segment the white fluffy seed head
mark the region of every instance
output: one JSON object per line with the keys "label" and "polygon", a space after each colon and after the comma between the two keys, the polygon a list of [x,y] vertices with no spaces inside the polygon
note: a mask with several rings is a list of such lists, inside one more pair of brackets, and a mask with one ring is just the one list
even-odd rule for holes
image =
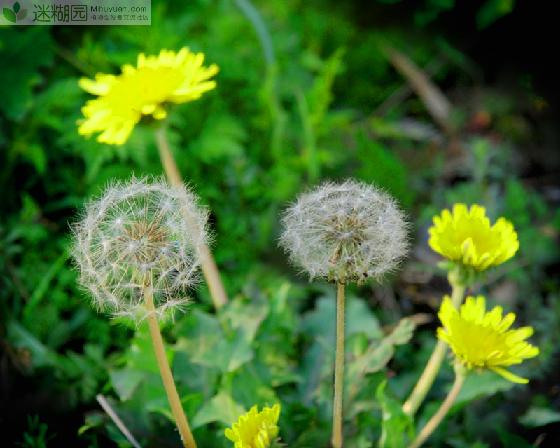
{"label": "white fluffy seed head", "polygon": [[200,249],[207,241],[207,211],[197,205],[197,197],[185,187],[170,187],[163,179],[133,179],[129,182],[110,185],[101,197],[87,204],[81,220],[73,226],[74,238],[73,256],[80,272],[79,283],[89,291],[97,307],[116,316],[125,315],[140,319],[146,316],[143,291],[146,286],[152,285],[155,310],[160,317],[188,303],[187,290],[196,283]]}
{"label": "white fluffy seed head", "polygon": [[396,267],[406,254],[408,249],[407,232],[408,225],[403,214],[392,197],[373,186],[360,182],[349,180],[340,184],[326,183],[312,191],[301,195],[294,204],[287,209],[282,217],[283,231],[279,243],[289,254],[292,261],[309,273],[311,278],[325,278],[331,281],[361,283],[370,278],[379,278]]}

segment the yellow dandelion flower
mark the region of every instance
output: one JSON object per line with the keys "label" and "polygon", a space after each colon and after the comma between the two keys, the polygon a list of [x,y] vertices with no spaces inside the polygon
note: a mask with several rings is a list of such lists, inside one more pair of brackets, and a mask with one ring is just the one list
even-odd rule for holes
{"label": "yellow dandelion flower", "polygon": [[216,81],[209,79],[218,72],[218,67],[213,64],[207,67],[203,66],[204,53],[193,53],[187,48],[183,48],[178,52],[163,50],[158,55],[148,56],[139,53],[136,67],[124,64],[121,75],[114,75],[98,73],[94,79],[82,78],[79,82],[80,88],[99,97],[88,101],[81,110],[85,118],[78,121],[80,134],[88,136],[94,133],[101,132],[97,140],[103,143],[120,145],[126,142],[135,125],[139,122],[143,115],[149,115],[158,120],[165,118],[167,114],[163,103],[183,103],[198,99],[206,92],[215,88]]}
{"label": "yellow dandelion flower", "polygon": [[434,224],[429,230],[430,235],[429,244],[434,251],[452,261],[459,262],[476,270],[481,271],[493,266],[499,265],[514,256],[519,247],[517,235],[512,224],[504,218],[499,218],[494,225],[491,225],[484,207],[475,204],[469,208],[464,204],[455,204],[451,212],[445,208],[440,215],[433,217]]}
{"label": "yellow dandelion flower", "polygon": [[483,368],[492,370],[509,380],[516,383],[527,383],[528,380],[515,375],[504,368],[511,365],[520,364],[523,360],[537,356],[540,352],[537,348],[524,340],[533,334],[533,327],[523,327],[511,330],[511,326],[517,317],[513,312],[502,317],[503,310],[500,306],[496,306],[490,311],[486,312],[485,298],[481,296],[473,297],[469,295],[459,311],[454,307],[449,296],[445,296],[439,312],[439,316],[444,328],[438,328],[438,337],[449,345],[459,361],[468,369]]}
{"label": "yellow dandelion flower", "polygon": [[225,435],[230,441],[234,442],[234,448],[269,448],[274,440],[277,436],[279,431],[277,424],[280,412],[280,405],[277,404],[271,407],[264,407],[261,412],[257,412],[257,406],[253,406],[249,412],[240,416],[237,422],[232,425],[232,427],[225,430]]}

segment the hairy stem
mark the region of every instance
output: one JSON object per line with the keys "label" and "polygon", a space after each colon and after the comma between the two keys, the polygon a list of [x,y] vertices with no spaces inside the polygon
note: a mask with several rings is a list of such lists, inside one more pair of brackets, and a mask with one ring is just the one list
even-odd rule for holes
{"label": "hairy stem", "polygon": [[[409,397],[403,405],[404,412],[413,416],[421,405],[434,382],[438,374],[447,351],[447,346],[443,341],[438,340],[434,349],[426,365],[422,374]],[[458,281],[456,276],[450,274],[449,279],[452,289],[452,303],[457,308],[462,304],[465,291],[465,287],[462,283]]]}
{"label": "hairy stem", "polygon": [[174,418],[182,441],[185,448],[196,448],[196,444],[189,426],[187,418],[182,407],[180,399],[173,378],[170,366],[166,354],[154,306],[153,297],[153,291],[151,283],[144,287],[144,298],[148,316],[147,318],[151,337],[156,357],[162,380],[172,412]]}
{"label": "hairy stem", "polygon": [[[203,243],[199,249],[199,253],[203,274],[208,285],[211,297],[215,308],[219,309],[228,302],[227,294],[223,285],[219,271],[209,247]],[[182,186],[183,182],[174,158],[171,152],[167,138],[165,127],[161,126],[156,132],[156,140],[162,164],[167,178],[171,185],[176,186]]]}
{"label": "hairy stem", "polygon": [[410,448],[419,448],[430,436],[438,426],[447,414],[455,401],[464,383],[465,375],[461,369],[456,369],[456,376],[453,385],[445,399],[438,410],[427,423],[410,446]]}
{"label": "hairy stem", "polygon": [[344,370],[345,358],[345,284],[340,282],[337,285],[336,312],[336,345],[335,360],[334,383],[333,415],[332,442],[333,448],[342,448],[343,444],[343,436],[342,432],[343,422],[343,414],[342,416],[343,402]]}

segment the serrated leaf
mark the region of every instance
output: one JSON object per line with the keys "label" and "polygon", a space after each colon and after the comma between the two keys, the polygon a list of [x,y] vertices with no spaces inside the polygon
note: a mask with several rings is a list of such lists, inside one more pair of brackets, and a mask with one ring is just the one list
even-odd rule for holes
{"label": "serrated leaf", "polygon": [[382,410],[382,433],[378,446],[381,448],[405,448],[408,444],[414,433],[413,424],[411,417],[403,412],[402,408],[402,404],[398,401],[386,395],[385,390],[387,382],[383,381],[378,387],[376,393],[376,398]]}
{"label": "serrated leaf", "polygon": [[252,341],[243,327],[237,329],[226,336],[215,317],[196,310],[190,320],[190,325],[185,325],[185,337],[180,339],[179,345],[188,353],[191,362],[203,366],[217,368],[223,373],[232,372],[253,358],[254,352],[251,345]]}
{"label": "serrated leaf", "polygon": [[416,326],[411,319],[404,318],[400,320],[397,326],[391,333],[388,337],[388,340],[395,345],[402,345],[408,343],[412,337],[414,333]]}
{"label": "serrated leaf", "polygon": [[210,400],[204,404],[194,417],[192,423],[192,427],[196,428],[212,422],[219,422],[229,426],[238,419],[239,416],[245,412],[244,408],[241,405],[234,401],[230,394],[224,391],[221,391]]}
{"label": "serrated leaf", "polygon": [[395,351],[395,346],[407,343],[412,336],[415,325],[408,319],[402,319],[394,330],[386,337],[380,341],[374,340],[364,352],[349,361],[347,368],[347,380],[353,387],[354,393],[365,387],[365,379],[366,375],[381,371],[387,365],[394,355]]}
{"label": "serrated leaf", "polygon": [[241,300],[232,300],[222,312],[221,316],[229,321],[233,329],[240,329],[245,334],[247,341],[251,342],[254,339],[258,329],[268,314],[269,310],[268,306],[264,304],[245,303]]}
{"label": "serrated leaf", "polygon": [[374,346],[372,346],[361,356],[356,359],[348,366],[349,372],[349,377],[354,369],[358,375],[368,373],[372,373],[377,372],[384,368],[394,355],[394,346],[386,338],[379,343]]}

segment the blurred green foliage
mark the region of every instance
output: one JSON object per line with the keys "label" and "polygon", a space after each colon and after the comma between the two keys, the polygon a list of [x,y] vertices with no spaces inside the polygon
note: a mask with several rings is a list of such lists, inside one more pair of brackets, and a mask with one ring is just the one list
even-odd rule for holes
{"label": "blurred green foliage", "polygon": [[[414,249],[401,277],[389,280],[381,287],[355,289],[350,293],[347,321],[347,447],[366,448],[381,438],[380,447],[401,447],[434,411],[451,378],[451,368],[445,369],[415,423],[401,413],[400,404],[414,383],[432,347],[434,323],[415,334],[413,320],[398,318],[435,305],[444,291],[436,257],[428,254],[426,230],[434,213],[455,202],[482,203],[493,217],[506,216],[517,228],[522,247],[515,260],[490,273],[486,286],[478,288],[492,300],[520,313],[522,322],[533,324],[542,355],[519,370],[534,381],[517,394],[498,375],[475,376],[467,383],[451,415],[432,440],[433,446],[474,447],[529,444],[532,429],[558,424],[558,398],[551,393],[560,332],[559,284],[551,269],[557,267],[560,214],[538,186],[522,179],[523,144],[535,132],[519,104],[490,89],[474,104],[466,102],[456,107],[457,135],[450,139],[433,124],[423,104],[391,66],[382,48],[389,42],[430,73],[432,81],[459,85],[467,96],[475,81],[472,62],[443,37],[392,26],[363,29],[343,4],[276,0],[256,3],[257,16],[246,2],[196,0],[189,3],[154,1],[151,27],[12,27],[0,29],[0,189],[4,193],[0,208],[0,333],[3,379],[0,424],[9,423],[15,434],[7,439],[22,446],[130,446],[95,403],[95,394],[105,393],[142,446],[172,447],[178,443],[145,327],[97,314],[78,287],[69,254],[69,227],[84,203],[110,181],[136,174],[162,174],[151,123],[140,124],[124,147],[105,146],[77,135],[75,123],[88,96],[78,88],[77,79],[100,72],[116,73],[122,64],[134,62],[138,53],[189,46],[220,66],[217,89],[196,102],[175,107],[169,118],[170,143],[183,177],[211,208],[216,257],[232,302],[218,315],[211,308],[206,286],[201,287],[188,311],[163,329],[182,400],[201,447],[228,447],[222,430],[253,404],[282,403],[281,436],[291,448],[327,447],[330,428],[334,318],[333,290],[328,285],[310,284],[295,275],[276,246],[279,213],[299,192],[322,180],[353,176],[378,185],[395,195],[414,221],[412,235]],[[456,2],[428,0],[410,13],[420,29]],[[513,2],[488,0],[473,19],[483,28],[511,10]],[[482,109],[494,118],[487,127],[474,131],[469,120]],[[383,290],[399,298],[396,305],[385,302]],[[387,99],[403,88],[405,94],[388,105]]]}

